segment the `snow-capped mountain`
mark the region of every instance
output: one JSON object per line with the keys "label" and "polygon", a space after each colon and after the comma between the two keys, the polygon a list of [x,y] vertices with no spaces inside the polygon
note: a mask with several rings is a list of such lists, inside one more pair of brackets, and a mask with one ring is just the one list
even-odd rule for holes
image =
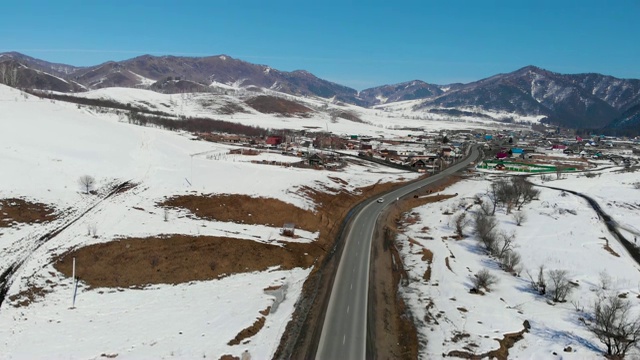
{"label": "snow-capped mountain", "polygon": [[550,122],[569,127],[590,128],[601,128],[619,116],[623,111],[640,102],[640,80],[624,80],[598,74],[563,75],[532,66],[528,66],[511,73],[501,74],[462,86],[439,96],[427,99],[415,108],[428,110],[435,108],[464,108],[506,112],[523,115],[545,115]]}
{"label": "snow-capped mountain", "polygon": [[70,74],[81,68],[74,66],[65,64],[53,63],[38,59],[16,52],[7,52],[3,53],[0,53],[0,63],[9,60],[14,60],[30,68],[46,72],[58,76],[62,76]]}
{"label": "snow-capped mountain", "polygon": [[[357,96],[356,90],[318,78],[309,72],[300,70],[290,72],[280,71],[265,65],[253,64],[224,55],[205,57],[186,57],[145,55],[119,62],[110,61],[96,66],[86,67],[66,67],[41,61],[16,53],[3,53],[1,58],[14,59],[26,67],[46,71],[71,81],[75,81],[91,89],[110,87],[148,87],[165,92],[183,92],[185,86],[162,87],[160,83],[154,87],[150,86],[159,81],[187,81],[192,83],[192,90],[203,87],[200,91],[213,84],[219,84],[247,88],[254,87],[271,89],[276,91],[303,96],[320,96],[354,104],[365,105]],[[31,84],[20,83],[19,86],[39,87]],[[65,91],[60,89],[52,89],[45,86],[38,88]],[[58,69],[64,70],[63,74]]]}
{"label": "snow-capped mountain", "polygon": [[431,84],[418,80],[391,85],[387,85],[366,89],[359,93],[359,97],[369,105],[376,105],[408,100],[423,99],[437,96],[445,93],[445,89],[449,90],[460,86],[463,84],[456,84],[445,86]]}
{"label": "snow-capped mountain", "polygon": [[140,87],[164,93],[223,91],[229,88],[260,91],[264,89],[299,96],[315,96],[365,107],[390,104],[414,99],[411,112],[426,114],[447,114],[455,116],[461,112],[468,115],[493,113],[501,115],[501,119],[543,119],[547,122],[567,127],[596,129],[603,128],[616,119],[623,119],[627,111],[640,104],[640,79],[620,79],[595,73],[566,75],[549,71],[533,66],[528,66],[510,73],[500,74],[467,84],[434,85],[419,80],[371,88],[360,91],[321,79],[306,71],[300,70],[288,72],[250,63],[224,55],[205,57],[186,57],[145,55],[119,62],[107,62],[96,66],[80,67],[50,63],[17,53],[0,53],[0,65],[19,71],[18,81],[13,86],[67,92],[74,92],[109,87]]}

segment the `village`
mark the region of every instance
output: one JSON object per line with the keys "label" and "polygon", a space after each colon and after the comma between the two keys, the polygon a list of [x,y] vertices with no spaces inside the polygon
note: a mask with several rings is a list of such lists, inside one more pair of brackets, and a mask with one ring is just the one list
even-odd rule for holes
{"label": "village", "polygon": [[208,133],[197,133],[198,139],[239,146],[230,151],[228,155],[241,155],[256,158],[250,162],[268,165],[301,167],[323,170],[338,170],[346,165],[346,158],[357,158],[398,169],[423,173],[436,173],[449,166],[464,156],[466,149],[473,144],[483,145],[484,160],[476,166],[485,169],[533,173],[584,170],[594,166],[592,160],[601,160],[628,167],[638,163],[637,157],[640,153],[640,138],[622,138],[599,135],[593,135],[584,138],[574,135],[570,131],[553,128],[541,131],[527,130],[462,131],[458,130],[431,132],[416,128],[414,133],[399,137],[376,137],[353,134],[336,135],[331,133],[304,131],[283,131],[263,137]]}

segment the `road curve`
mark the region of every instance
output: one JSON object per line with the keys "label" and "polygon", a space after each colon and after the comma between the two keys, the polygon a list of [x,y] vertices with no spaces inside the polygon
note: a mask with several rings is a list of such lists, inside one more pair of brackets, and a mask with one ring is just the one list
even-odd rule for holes
{"label": "road curve", "polygon": [[467,166],[478,157],[479,152],[478,147],[474,145],[465,159],[444,170],[440,173],[397,189],[384,195],[384,202],[379,203],[374,199],[370,200],[353,218],[352,222],[345,235],[345,243],[332,288],[328,306],[326,313],[315,359],[365,359],[367,346],[367,307],[369,283],[369,270],[372,240],[376,222],[380,213],[395,201],[425,186],[447,177]]}

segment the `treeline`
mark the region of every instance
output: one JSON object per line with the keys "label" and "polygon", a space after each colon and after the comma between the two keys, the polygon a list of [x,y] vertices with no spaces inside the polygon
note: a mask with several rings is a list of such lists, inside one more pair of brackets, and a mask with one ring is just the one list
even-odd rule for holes
{"label": "treeline", "polygon": [[254,137],[262,137],[269,133],[268,129],[219,120],[205,118],[183,117],[179,119],[175,119],[159,116],[153,116],[133,111],[128,114],[129,123],[145,126],[151,124],[173,131],[178,130],[183,130],[191,132],[217,132],[242,135]]}
{"label": "treeline", "polygon": [[145,126],[151,124],[170,130],[183,130],[191,132],[218,132],[250,136],[264,136],[269,133],[268,129],[253,126],[249,126],[236,123],[205,118],[198,118],[181,116],[180,119],[175,119],[173,115],[169,113],[132,106],[130,103],[124,104],[112,100],[104,99],[92,99],[61,94],[25,89],[24,91],[37,97],[73,103],[81,105],[114,109],[125,111],[129,123]]}
{"label": "treeline", "polygon": [[25,92],[38,97],[83,105],[88,106],[103,107],[128,111],[133,111],[162,116],[172,116],[172,114],[160,111],[147,109],[133,106],[131,103],[123,104],[112,100],[104,99],[93,99],[81,97],[77,97],[72,95],[59,94],[29,89],[24,89]]}

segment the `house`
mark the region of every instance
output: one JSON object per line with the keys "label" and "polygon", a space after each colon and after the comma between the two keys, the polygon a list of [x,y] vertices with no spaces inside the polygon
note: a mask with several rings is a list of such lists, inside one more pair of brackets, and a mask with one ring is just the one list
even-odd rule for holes
{"label": "house", "polygon": [[426,168],[427,164],[427,162],[423,159],[418,159],[409,164],[411,167],[415,169],[422,169]]}
{"label": "house", "polygon": [[283,140],[282,136],[268,136],[266,140],[266,143],[267,145],[276,146],[280,145],[283,141]]}
{"label": "house", "polygon": [[509,157],[509,155],[507,151],[501,150],[496,154],[496,158],[499,159],[505,159]]}
{"label": "house", "polygon": [[286,236],[293,237],[295,234],[295,224],[291,223],[285,223],[280,231],[281,235]]}
{"label": "house", "polygon": [[314,166],[323,166],[326,162],[326,160],[324,156],[320,154],[316,153],[310,155],[307,159],[309,165]]}

